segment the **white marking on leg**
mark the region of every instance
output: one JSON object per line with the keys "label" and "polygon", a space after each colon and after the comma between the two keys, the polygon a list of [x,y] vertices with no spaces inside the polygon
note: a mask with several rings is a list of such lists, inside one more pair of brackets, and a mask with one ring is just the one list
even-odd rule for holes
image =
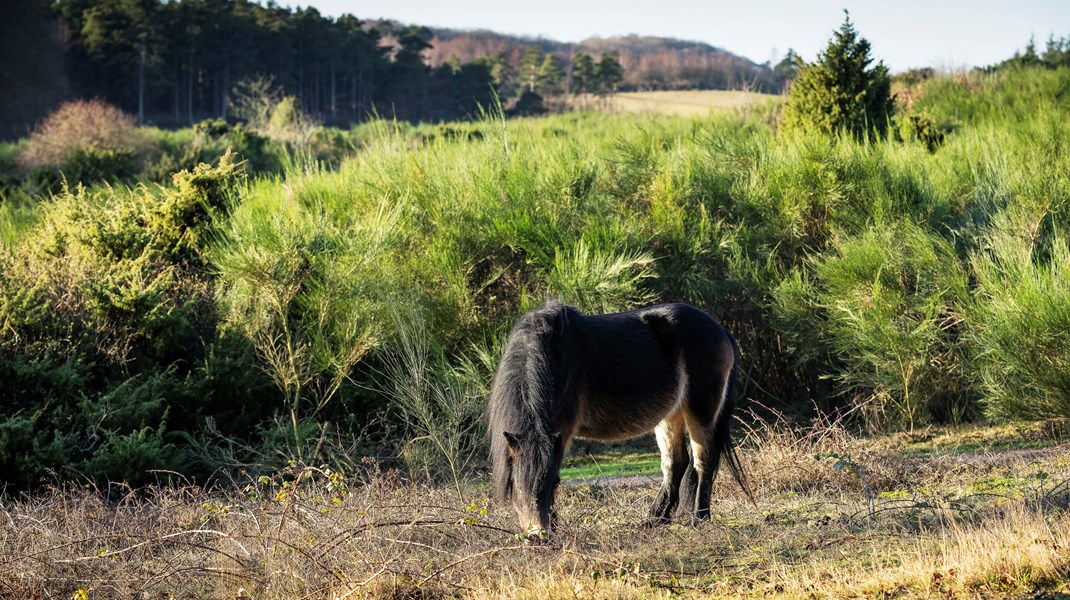
{"label": "white marking on leg", "polygon": [[705,445],[695,440],[695,436],[693,432],[691,435],[690,443],[695,472],[701,477],[706,471],[706,464],[704,451]]}
{"label": "white marking on leg", "polygon": [[661,455],[661,468],[665,482],[671,482],[671,472],[674,429],[671,422],[672,415],[671,413],[657,425],[655,429],[655,434]]}

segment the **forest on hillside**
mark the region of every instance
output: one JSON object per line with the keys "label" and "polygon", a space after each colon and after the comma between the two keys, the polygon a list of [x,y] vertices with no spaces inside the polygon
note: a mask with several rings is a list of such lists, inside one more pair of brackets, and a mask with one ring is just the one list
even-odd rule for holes
{"label": "forest on hillside", "polygon": [[[348,14],[333,19],[310,7],[291,8],[272,2],[261,4],[247,0],[55,0],[17,0],[4,25],[4,91],[0,97],[0,136],[23,135],[63,98],[98,98],[137,116],[139,122],[171,127],[190,126],[208,117],[234,121],[243,93],[266,82],[275,93],[294,97],[303,111],[322,123],[340,125],[362,122],[376,115],[412,121],[442,121],[472,118],[498,103],[525,114],[538,113],[562,94],[606,94],[621,89],[754,89],[778,92],[786,79],[769,68],[703,44],[639,37],[589,40],[576,46],[479,32],[434,31],[422,26],[363,20]],[[538,93],[538,99],[522,99],[524,90]]]}

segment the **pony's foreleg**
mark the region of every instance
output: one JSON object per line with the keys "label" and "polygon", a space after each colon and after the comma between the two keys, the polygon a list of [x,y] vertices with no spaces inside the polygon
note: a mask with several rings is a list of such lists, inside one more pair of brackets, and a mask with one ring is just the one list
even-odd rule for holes
{"label": "pony's foreleg", "polygon": [[663,482],[651,508],[648,523],[652,525],[668,523],[679,501],[679,486],[688,465],[688,456],[685,435],[685,422],[680,413],[673,413],[661,421],[655,429],[655,433],[661,455],[661,466],[663,477]]}

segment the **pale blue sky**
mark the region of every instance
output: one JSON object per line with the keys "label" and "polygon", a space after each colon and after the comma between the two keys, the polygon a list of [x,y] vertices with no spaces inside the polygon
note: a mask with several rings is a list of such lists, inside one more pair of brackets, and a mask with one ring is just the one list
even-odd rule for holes
{"label": "pale blue sky", "polygon": [[349,12],[360,18],[385,18],[413,24],[464,29],[488,29],[504,33],[546,37],[572,43],[595,35],[605,37],[632,33],[703,41],[761,63],[781,56],[791,47],[811,61],[842,22],[844,8],[849,10],[858,30],[872,43],[874,54],[894,70],[926,66],[949,69],[990,64],[1009,57],[1034,35],[1041,50],[1050,32],[1057,37],[1070,36],[1070,0],[1036,0],[955,2],[940,0],[766,0],[755,1],[689,0],[473,0],[458,2],[439,0],[395,0],[376,2],[337,0],[278,0],[280,4],[311,5],[330,17]]}

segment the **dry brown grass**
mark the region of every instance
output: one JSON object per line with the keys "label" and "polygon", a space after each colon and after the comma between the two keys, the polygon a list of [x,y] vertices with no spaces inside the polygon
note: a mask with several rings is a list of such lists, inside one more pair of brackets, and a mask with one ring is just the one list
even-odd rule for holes
{"label": "dry brown grass", "polygon": [[685,90],[681,91],[623,92],[614,95],[608,106],[613,110],[628,113],[653,114],[668,114],[682,116],[704,116],[714,112],[743,108],[774,100],[778,96],[753,92],[718,90]]}
{"label": "dry brown grass", "polygon": [[25,170],[44,167],[59,168],[71,151],[78,149],[133,149],[136,154],[143,150],[146,143],[138,131],[135,118],[115,107],[94,99],[64,103],[35,128],[27,142],[26,147],[16,158],[18,166]]}
{"label": "dry brown grass", "polygon": [[81,588],[92,598],[130,597],[235,598],[240,590],[250,598],[472,597],[477,598],[624,598],[684,596],[865,597],[990,597],[1070,590],[1069,450],[1064,446],[1002,462],[919,452],[911,456],[877,451],[888,442],[858,439],[834,422],[804,429],[772,424],[750,432],[743,457],[752,474],[758,505],[749,506],[729,477],[718,480],[713,521],[698,527],[674,525],[658,529],[637,529],[655,490],[644,487],[565,486],[559,493],[562,527],[551,545],[530,545],[515,536],[512,512],[487,505],[485,485],[475,482],[461,489],[413,482],[365,463],[363,472],[349,477],[310,467],[208,491],[190,485],[107,496],[95,490],[61,489],[3,501],[0,519],[0,597],[69,598]]}

